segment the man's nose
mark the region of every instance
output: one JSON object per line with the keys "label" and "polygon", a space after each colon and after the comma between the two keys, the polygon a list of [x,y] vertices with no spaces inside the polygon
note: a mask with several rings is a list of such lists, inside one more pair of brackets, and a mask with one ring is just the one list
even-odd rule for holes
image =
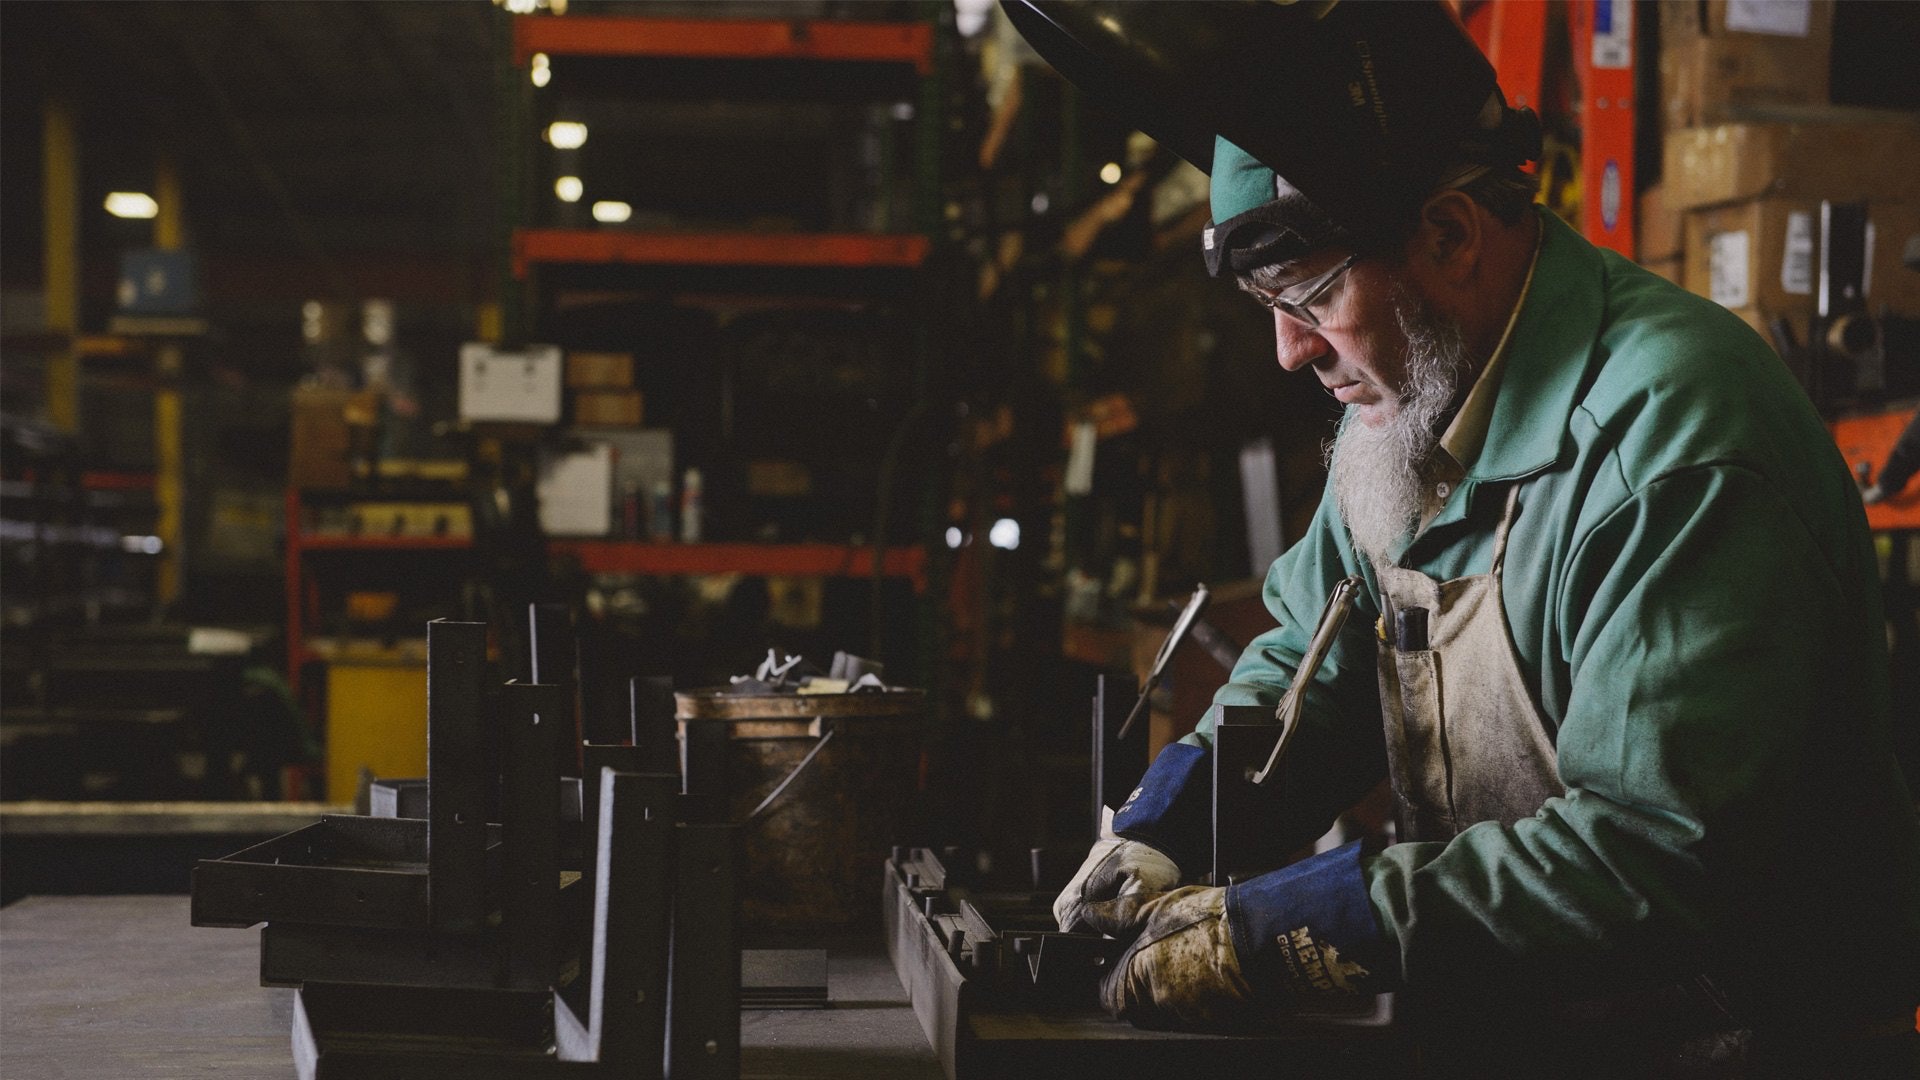
{"label": "man's nose", "polygon": [[1328,352],[1328,344],[1320,334],[1300,321],[1279,311],[1275,311],[1276,352],[1279,364],[1285,371],[1294,372],[1309,365]]}

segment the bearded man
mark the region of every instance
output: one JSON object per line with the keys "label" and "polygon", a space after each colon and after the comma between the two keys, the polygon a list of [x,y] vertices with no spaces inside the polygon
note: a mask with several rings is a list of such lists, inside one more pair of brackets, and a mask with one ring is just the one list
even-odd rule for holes
{"label": "bearded man", "polygon": [[1277,864],[1384,778],[1393,788],[1397,843],[1345,846],[1234,884],[1189,884],[1207,860],[1213,712],[1160,754],[1054,908],[1064,929],[1097,929],[1132,941],[1102,988],[1109,1009],[1144,1026],[1243,1029],[1338,996],[1398,990],[1432,1076],[1917,1076],[1914,1023],[1920,996],[1920,822],[1890,739],[1887,656],[1874,555],[1856,487],[1818,417],[1775,354],[1736,317],[1589,243],[1531,200],[1538,121],[1506,105],[1484,60],[1441,4],[1106,3],[1095,0],[1008,0],[1004,10],[1038,51],[1081,87],[1211,173],[1214,219],[1202,241],[1209,266],[1273,309],[1279,366],[1312,373],[1346,408],[1314,527],[1269,570],[1264,596],[1279,625],[1247,648],[1215,704],[1277,706],[1307,661],[1324,600],[1339,582],[1357,581],[1355,607],[1312,677],[1260,823]]}

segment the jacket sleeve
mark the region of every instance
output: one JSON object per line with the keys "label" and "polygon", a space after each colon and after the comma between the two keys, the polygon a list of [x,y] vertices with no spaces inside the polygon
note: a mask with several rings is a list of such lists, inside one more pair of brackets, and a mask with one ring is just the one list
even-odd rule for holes
{"label": "jacket sleeve", "polygon": [[[1568,707],[1557,735],[1558,767],[1567,793],[1513,826],[1481,822],[1447,843],[1400,843],[1364,861],[1363,874],[1396,979],[1425,986],[1609,986],[1698,973],[1715,934],[1740,933],[1738,911],[1768,909],[1767,892],[1792,886],[1780,860],[1828,842],[1806,836],[1801,814],[1810,721],[1827,708],[1859,705],[1858,694],[1842,703],[1822,658],[1862,646],[1862,621],[1873,621],[1876,604],[1842,584],[1861,577],[1857,567],[1836,568],[1795,512],[1759,474],[1740,466],[1695,466],[1651,481],[1578,538],[1553,601],[1570,678]],[[1842,719],[1821,738],[1858,739]],[[1781,957],[1814,951],[1782,943]]]}
{"label": "jacket sleeve", "polygon": [[1222,705],[1276,705],[1289,687],[1333,586],[1346,576],[1362,572],[1368,583],[1308,694],[1302,727],[1276,780],[1262,831],[1271,836],[1276,860],[1325,832],[1338,814],[1355,803],[1385,775],[1385,753],[1378,701],[1374,633],[1378,610],[1371,574],[1353,554],[1330,498],[1322,501],[1311,531],[1270,567],[1263,596],[1278,625],[1250,643],[1194,732],[1162,751],[1113,821],[1117,834],[1157,846],[1190,874],[1210,860],[1212,737]]}

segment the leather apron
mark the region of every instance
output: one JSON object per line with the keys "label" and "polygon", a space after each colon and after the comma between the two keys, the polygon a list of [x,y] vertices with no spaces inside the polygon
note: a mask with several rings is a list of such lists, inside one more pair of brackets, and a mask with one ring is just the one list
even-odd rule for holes
{"label": "leather apron", "polygon": [[[1566,793],[1558,775],[1554,725],[1535,704],[1508,629],[1501,579],[1509,532],[1518,508],[1519,484],[1509,490],[1488,573],[1444,581],[1391,564],[1376,567],[1381,593],[1378,675],[1399,841],[1447,841],[1471,825],[1487,821],[1510,824],[1534,816],[1547,799]],[[1743,1077],[1744,1031],[1718,1006],[1710,984],[1697,982],[1599,1002],[1539,1002],[1537,1008],[1504,1001],[1496,1006],[1435,995],[1410,996],[1432,1075],[1489,1075]]]}

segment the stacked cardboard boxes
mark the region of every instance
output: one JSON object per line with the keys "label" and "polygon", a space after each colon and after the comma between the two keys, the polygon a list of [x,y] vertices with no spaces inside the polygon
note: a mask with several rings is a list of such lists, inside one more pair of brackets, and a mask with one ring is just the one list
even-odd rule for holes
{"label": "stacked cardboard boxes", "polygon": [[1822,201],[1867,203],[1871,246],[1867,296],[1869,311],[1920,316],[1920,276],[1900,266],[1900,252],[1917,229],[1915,208],[1920,206],[1920,115],[1827,108],[1776,114],[1772,119],[1692,128],[1667,134],[1661,195],[1667,206],[1683,214],[1682,284],[1738,312],[1764,333],[1774,317],[1785,317],[1801,336],[1817,304]]}
{"label": "stacked cardboard boxes", "polygon": [[1671,0],[1660,5],[1660,71],[1663,103],[1662,128],[1670,131],[1736,120],[1744,109],[1826,103],[1829,96],[1829,60],[1832,44],[1833,0]]}
{"label": "stacked cardboard boxes", "polygon": [[1643,264],[1732,309],[1766,336],[1773,320],[1784,317],[1801,341],[1816,307],[1820,278],[1821,202],[1867,202],[1869,215],[1868,307],[1870,311],[1920,316],[1920,275],[1901,267],[1900,256],[1908,238],[1920,231],[1920,114],[1833,107],[1827,104],[1834,0],[1678,0],[1660,5],[1663,159],[1661,183],[1641,195],[1639,258]]}
{"label": "stacked cardboard boxes", "polygon": [[573,351],[566,355],[566,382],[571,403],[573,425],[585,427],[639,427],[643,420],[643,396],[634,386],[633,355],[624,353]]}

